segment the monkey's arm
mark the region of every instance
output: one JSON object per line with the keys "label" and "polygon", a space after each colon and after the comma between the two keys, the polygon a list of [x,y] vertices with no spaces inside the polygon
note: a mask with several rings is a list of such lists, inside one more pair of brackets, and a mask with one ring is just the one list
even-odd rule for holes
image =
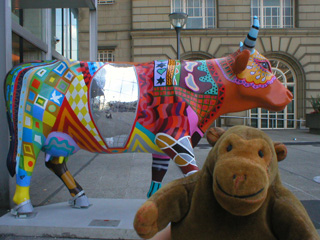
{"label": "monkey's arm", "polygon": [[176,180],[168,184],[159,190],[149,199],[142,205],[136,214],[134,221],[134,227],[136,231],[140,237],[148,239],[154,236],[158,232],[164,228],[171,222],[178,222],[185,216],[189,209],[190,205],[190,201],[196,180],[198,177],[198,173],[196,173],[186,178]]}

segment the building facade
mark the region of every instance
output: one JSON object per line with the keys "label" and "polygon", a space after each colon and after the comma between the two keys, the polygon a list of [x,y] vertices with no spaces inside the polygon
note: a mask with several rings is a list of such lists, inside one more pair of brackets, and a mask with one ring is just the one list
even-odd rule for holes
{"label": "building facade", "polygon": [[[277,113],[259,109],[233,114],[237,119],[226,116],[221,121],[227,125],[243,123],[261,128],[296,128],[304,124],[305,114],[313,111],[309,99],[320,94],[320,80],[319,76],[320,54],[320,2],[316,0],[233,0],[228,1],[214,0],[115,0],[111,1],[99,0],[98,5],[98,61],[118,61],[143,62],[164,59],[176,58],[177,41],[175,31],[170,25],[168,15],[172,12],[185,12],[189,15],[187,24],[181,32],[181,59],[187,60],[217,58],[222,57],[237,50],[239,46],[239,41],[243,41],[251,25],[253,16],[258,16],[260,23],[259,38],[257,42],[256,49],[270,60],[273,70],[279,79],[294,95],[294,101],[283,111]],[[85,9],[79,12],[79,59],[88,59],[88,22],[89,18],[88,13]]]}

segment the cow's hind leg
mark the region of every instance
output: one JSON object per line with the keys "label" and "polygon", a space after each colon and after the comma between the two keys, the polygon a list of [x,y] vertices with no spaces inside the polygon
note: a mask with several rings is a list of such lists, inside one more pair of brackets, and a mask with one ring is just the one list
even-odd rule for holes
{"label": "cow's hind leg", "polygon": [[67,168],[66,161],[67,163],[67,158],[63,157],[51,157],[49,161],[46,161],[46,167],[48,168],[56,174],[62,181],[68,189],[72,198],[69,202],[70,205],[76,208],[86,208],[90,206],[90,205],[89,201],[82,188],[75,180],[68,169]]}
{"label": "cow's hind leg", "polygon": [[164,177],[168,169],[169,161],[170,161],[170,157],[163,155],[152,154],[153,161],[152,162],[152,179],[149,191],[147,195],[148,198],[150,198],[155,192],[161,188],[161,184]]}
{"label": "cow's hind leg", "polygon": [[[16,174],[16,186],[15,193],[13,199],[14,203],[18,206],[12,209],[11,213],[15,215],[27,215],[33,212],[33,207],[30,200],[30,196],[29,192],[31,180],[32,175],[37,158],[40,151],[40,146],[32,143],[32,140],[26,137],[22,143],[19,152],[18,150],[19,163],[17,167]],[[27,132],[28,128],[25,132],[32,136],[32,131],[31,133]]]}

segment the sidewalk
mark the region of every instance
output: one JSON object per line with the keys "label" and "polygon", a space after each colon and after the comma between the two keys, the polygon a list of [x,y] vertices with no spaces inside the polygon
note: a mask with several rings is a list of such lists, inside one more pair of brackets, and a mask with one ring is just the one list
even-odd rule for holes
{"label": "sidewalk", "polygon": [[[12,234],[16,236],[0,236],[0,239],[5,240],[35,239],[17,236],[40,236],[36,238],[41,240],[54,238],[83,239],[93,238],[98,239],[140,239],[133,230],[132,223],[134,215],[139,206],[145,201],[151,178],[151,155],[138,153],[113,155],[101,154],[95,154],[79,150],[68,162],[68,167],[75,178],[83,188],[93,205],[88,209],[74,209],[68,206],[67,202],[70,197],[68,192],[60,180],[44,166],[44,159],[42,154],[38,159],[32,179],[30,191],[32,202],[38,215],[31,219],[16,219],[8,213],[0,218],[0,234]],[[306,130],[266,130],[273,140],[285,143],[288,149],[288,158],[279,163],[281,178],[285,186],[289,189],[302,201],[320,234],[320,184],[313,181],[314,176],[320,176],[320,135],[311,134]],[[210,148],[206,139],[202,139],[195,151],[198,164],[201,168]],[[163,184],[182,177],[180,170],[171,162]]]}

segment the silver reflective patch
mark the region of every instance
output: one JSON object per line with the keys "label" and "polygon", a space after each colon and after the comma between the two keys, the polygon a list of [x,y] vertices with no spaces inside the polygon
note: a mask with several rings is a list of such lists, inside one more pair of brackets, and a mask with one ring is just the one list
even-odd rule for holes
{"label": "silver reflective patch", "polygon": [[122,148],[125,146],[133,126],[137,110],[139,93],[138,82],[136,72],[133,65],[113,64],[107,64],[99,69],[94,76],[90,88],[90,100],[92,116],[95,123],[101,135],[104,139],[109,148]]}

